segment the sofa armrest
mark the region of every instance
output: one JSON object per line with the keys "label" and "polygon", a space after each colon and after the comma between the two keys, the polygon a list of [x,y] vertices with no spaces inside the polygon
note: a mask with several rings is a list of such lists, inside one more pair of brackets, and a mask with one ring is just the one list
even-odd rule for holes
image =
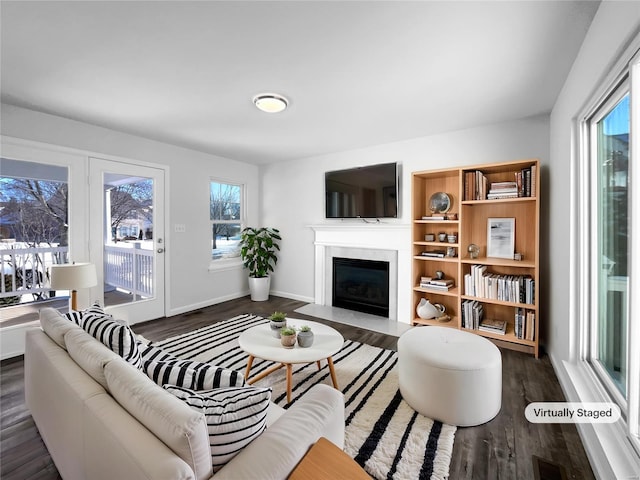
{"label": "sofa armrest", "polygon": [[314,443],[321,437],[325,437],[342,449],[344,444],[344,398],[341,392],[327,385],[319,384],[313,387],[292,406],[271,426],[259,437],[246,447],[227,464],[214,475],[215,480],[236,479],[285,480]]}
{"label": "sofa armrest", "polygon": [[85,478],[82,459],[83,446],[82,418],[85,402],[96,395],[106,395],[104,388],[87,375],[69,356],[66,351],[48,337],[44,331],[39,328],[33,328],[26,331],[25,341],[24,372],[25,401],[42,438],[61,476],[66,479],[74,479]]}

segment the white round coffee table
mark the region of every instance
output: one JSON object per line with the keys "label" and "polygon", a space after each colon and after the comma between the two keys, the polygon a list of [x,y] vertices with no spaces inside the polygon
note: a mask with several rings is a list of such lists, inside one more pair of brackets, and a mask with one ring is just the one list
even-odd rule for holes
{"label": "white round coffee table", "polygon": [[[326,325],[320,323],[299,319],[287,318],[287,324],[298,328],[304,325],[310,326],[314,334],[314,341],[312,347],[302,348],[296,344],[294,348],[286,348],[282,346],[279,338],[275,338],[271,333],[270,325],[266,323],[251,328],[243,332],[238,339],[240,348],[249,355],[245,376],[247,383],[252,384],[283,367],[286,367],[287,391],[287,402],[291,402],[292,365],[295,364],[316,362],[319,370],[321,366],[321,360],[326,358],[334,388],[339,389],[333,363],[332,356],[340,350],[344,343],[344,338],[338,331]],[[249,375],[255,357],[267,360],[277,362],[276,366],[272,367],[250,379]]]}

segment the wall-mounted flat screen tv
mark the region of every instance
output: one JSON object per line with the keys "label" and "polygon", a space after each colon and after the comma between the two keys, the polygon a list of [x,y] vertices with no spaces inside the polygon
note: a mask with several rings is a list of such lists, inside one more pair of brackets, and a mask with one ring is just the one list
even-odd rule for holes
{"label": "wall-mounted flat screen tv", "polygon": [[326,172],[325,177],[326,218],[397,218],[398,212],[398,169],[396,163],[385,163],[342,170]]}

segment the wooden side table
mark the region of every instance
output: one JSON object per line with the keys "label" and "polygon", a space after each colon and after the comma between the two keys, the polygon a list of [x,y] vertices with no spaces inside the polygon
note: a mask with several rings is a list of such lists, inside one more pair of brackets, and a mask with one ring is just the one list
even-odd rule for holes
{"label": "wooden side table", "polygon": [[331,442],[322,436],[311,448],[292,472],[288,478],[290,480],[333,480],[341,478],[352,480],[371,480],[371,477],[350,457],[343,451]]}

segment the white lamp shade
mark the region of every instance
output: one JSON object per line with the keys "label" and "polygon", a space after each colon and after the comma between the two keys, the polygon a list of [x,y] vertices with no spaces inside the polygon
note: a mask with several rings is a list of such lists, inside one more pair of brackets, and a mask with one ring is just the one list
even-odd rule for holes
{"label": "white lamp shade", "polygon": [[52,265],[50,271],[51,276],[50,283],[52,289],[61,290],[76,290],[91,287],[97,285],[97,277],[95,265],[91,263],[75,263],[71,264],[66,264]]}

